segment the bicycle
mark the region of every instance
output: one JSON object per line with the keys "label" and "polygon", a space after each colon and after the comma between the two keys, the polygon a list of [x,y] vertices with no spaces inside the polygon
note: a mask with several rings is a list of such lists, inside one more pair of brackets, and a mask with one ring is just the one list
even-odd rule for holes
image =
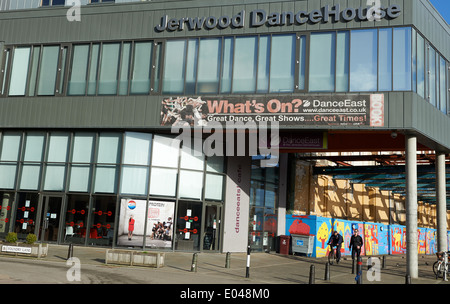
{"label": "bicycle", "polygon": [[337,262],[337,257],[336,250],[337,246],[331,246],[330,244],[331,249],[328,254],[328,261],[330,265],[334,265],[333,264],[335,261],[337,265],[338,260]]}
{"label": "bicycle", "polygon": [[440,252],[436,253],[437,259],[438,259],[433,265],[433,271],[436,277],[436,279],[441,278],[442,278],[445,272],[447,273],[447,279],[450,275],[449,267],[450,259],[450,254],[449,256],[450,251],[446,253],[448,259],[447,263],[444,263],[444,252]]}

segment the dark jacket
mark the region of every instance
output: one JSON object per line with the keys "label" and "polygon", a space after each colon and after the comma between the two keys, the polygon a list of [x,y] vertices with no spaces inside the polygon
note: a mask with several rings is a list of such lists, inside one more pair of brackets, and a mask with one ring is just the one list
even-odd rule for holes
{"label": "dark jacket", "polygon": [[328,244],[330,244],[334,246],[340,246],[343,242],[343,238],[339,233],[336,235],[332,234],[329,240]]}
{"label": "dark jacket", "polygon": [[350,247],[351,249],[352,245],[355,249],[358,245],[361,248],[363,244],[363,241],[361,236],[360,235],[354,236],[356,235],[352,235],[350,242],[349,248]]}

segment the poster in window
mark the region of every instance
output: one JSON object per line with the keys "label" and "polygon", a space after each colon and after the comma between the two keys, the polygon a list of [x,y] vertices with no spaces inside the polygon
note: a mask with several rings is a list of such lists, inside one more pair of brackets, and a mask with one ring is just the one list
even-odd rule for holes
{"label": "poster in window", "polygon": [[122,199],[121,201],[117,244],[123,246],[142,246],[143,242],[145,228],[146,200],[126,199]]}
{"label": "poster in window", "polygon": [[147,229],[147,233],[145,246],[155,248],[172,248],[173,232],[173,223],[174,211],[175,203],[166,201],[149,201],[148,208]]}

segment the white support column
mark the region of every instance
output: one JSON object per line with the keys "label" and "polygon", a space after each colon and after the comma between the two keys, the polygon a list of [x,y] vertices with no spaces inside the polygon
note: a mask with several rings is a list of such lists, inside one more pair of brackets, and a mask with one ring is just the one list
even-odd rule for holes
{"label": "white support column", "polygon": [[446,182],[446,177],[445,154],[436,151],[436,187],[437,209],[437,246],[438,251],[447,251],[448,246],[447,241],[447,221]]}
{"label": "white support column", "polygon": [[406,137],[406,211],[406,246],[407,268],[407,274],[412,278],[418,278],[418,235],[417,228],[418,230],[417,219],[417,137],[408,134]]}

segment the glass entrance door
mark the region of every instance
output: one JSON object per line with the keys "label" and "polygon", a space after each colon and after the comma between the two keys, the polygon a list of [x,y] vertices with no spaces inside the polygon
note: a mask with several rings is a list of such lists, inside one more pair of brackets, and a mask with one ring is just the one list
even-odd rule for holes
{"label": "glass entrance door", "polygon": [[207,203],[205,205],[205,209],[203,237],[203,250],[215,251],[219,250],[220,243],[221,211],[221,206],[217,204]]}
{"label": "glass entrance door", "polygon": [[39,230],[39,234],[38,238],[44,242],[56,242],[58,241],[60,222],[62,203],[62,197],[54,196],[47,196],[43,195],[42,198],[42,208],[40,224]]}

